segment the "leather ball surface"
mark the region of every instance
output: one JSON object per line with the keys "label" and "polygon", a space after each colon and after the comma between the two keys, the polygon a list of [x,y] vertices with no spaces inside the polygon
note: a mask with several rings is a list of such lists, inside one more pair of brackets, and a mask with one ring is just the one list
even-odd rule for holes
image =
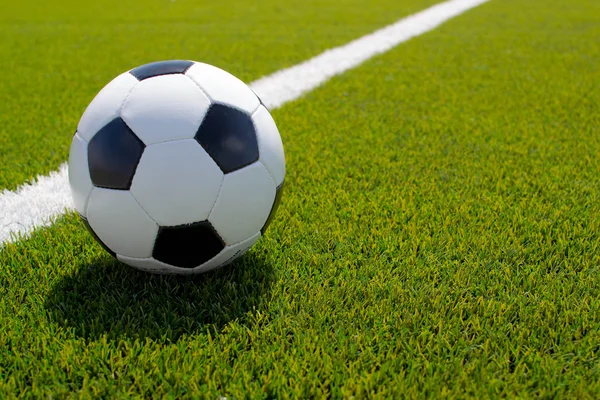
{"label": "leather ball surface", "polygon": [[286,167],[283,145],[278,129],[270,113],[250,87],[226,71],[204,63],[184,60],[169,60],[142,65],[116,77],[99,92],[82,115],[71,144],[69,160],[69,180],[75,208],[96,240],[113,256],[132,267],[155,273],[185,274],[202,273],[228,264],[248,251],[262,236],[275,214],[282,195]]}

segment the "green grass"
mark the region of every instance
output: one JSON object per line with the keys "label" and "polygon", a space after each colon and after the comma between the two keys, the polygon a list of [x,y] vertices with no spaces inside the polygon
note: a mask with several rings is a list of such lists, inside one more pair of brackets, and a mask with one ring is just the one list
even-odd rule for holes
{"label": "green grass", "polygon": [[292,1],[254,1],[242,0],[206,1],[176,0],[120,1],[112,0],[79,2],[74,0],[47,1],[35,0],[24,2],[3,2],[0,18],[0,56],[0,189],[13,189],[39,174],[47,174],[67,159],[71,138],[81,115],[95,94],[116,75],[136,66],[152,61],[167,59],[194,59],[221,67],[247,82],[310,58],[331,47],[341,45],[409,14],[434,4],[437,0],[372,0],[367,8],[360,0]]}
{"label": "green grass", "polygon": [[113,397],[299,398],[498,397],[592,398],[600,397],[600,111],[600,41],[600,6],[596,1],[494,0],[336,79],[300,100],[273,112],[285,142],[288,167],[286,194],[266,237],[234,266],[194,278],[152,277],[110,260],[72,214],[28,240],[5,247],[0,256],[0,394]]}

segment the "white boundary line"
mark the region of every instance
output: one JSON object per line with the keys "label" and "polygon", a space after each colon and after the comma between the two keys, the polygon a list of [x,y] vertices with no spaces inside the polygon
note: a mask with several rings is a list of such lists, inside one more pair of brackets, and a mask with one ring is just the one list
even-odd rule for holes
{"label": "white boundary line", "polygon": [[[363,62],[394,47],[403,42],[432,30],[446,21],[489,0],[449,0],[402,19],[395,23],[353,41],[343,46],[330,49],[319,55],[300,64],[259,79],[250,85],[269,109],[275,109],[318,87],[331,78],[359,65]],[[5,190],[0,193],[0,245],[26,237],[36,228],[50,225],[56,217],[73,208],[68,177],[67,163],[63,163],[59,170],[48,175],[38,177],[31,182],[23,185],[14,192]]]}

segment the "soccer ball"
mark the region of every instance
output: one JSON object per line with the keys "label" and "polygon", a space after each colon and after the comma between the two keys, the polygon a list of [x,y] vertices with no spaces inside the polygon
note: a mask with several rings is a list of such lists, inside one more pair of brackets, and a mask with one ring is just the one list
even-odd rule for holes
{"label": "soccer ball", "polygon": [[123,263],[145,271],[166,274],[185,274],[202,273],[228,264],[248,251],[265,232],[280,203],[286,168],[283,145],[278,129],[269,111],[250,87],[226,71],[204,63],[181,60],[169,60],[142,65],[116,77],[99,92],[83,113],[72,141],[69,158],[69,179],[74,206],[92,235],[107,251]]}

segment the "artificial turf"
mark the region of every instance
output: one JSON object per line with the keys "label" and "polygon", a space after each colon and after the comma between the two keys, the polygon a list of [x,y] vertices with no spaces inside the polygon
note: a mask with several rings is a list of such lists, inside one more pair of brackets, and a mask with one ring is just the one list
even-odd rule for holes
{"label": "artificial turf", "polygon": [[55,1],[34,0],[25,2],[14,1],[3,4],[0,14],[0,100],[0,189],[13,190],[26,181],[56,169],[67,159],[71,138],[83,111],[96,93],[116,75],[147,62],[169,59],[190,59],[209,63],[225,69],[247,82],[308,59],[331,47],[338,46],[412,13],[434,4],[437,0],[371,0],[368,7],[360,0],[291,0],[283,2],[272,0],[258,2],[245,0],[204,1],[180,0],[148,0],[141,3],[133,0]]}
{"label": "artificial turf", "polygon": [[266,236],[243,258],[230,267],[193,278],[153,277],[110,260],[72,214],[23,242],[7,245],[0,255],[0,393],[40,397],[67,395],[116,397],[299,398],[499,397],[598,398],[600,394],[600,253],[600,134],[600,82],[599,4],[593,1],[503,0],[484,5],[341,76],[299,100],[272,112],[283,135],[288,163],[286,195]]}

